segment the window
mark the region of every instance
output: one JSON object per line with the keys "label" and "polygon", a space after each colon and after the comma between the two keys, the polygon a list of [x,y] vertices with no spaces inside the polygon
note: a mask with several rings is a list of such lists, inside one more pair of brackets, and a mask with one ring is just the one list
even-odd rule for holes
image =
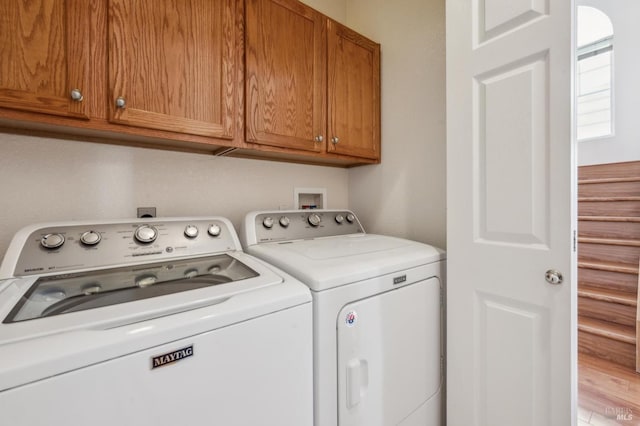
{"label": "window", "polygon": [[577,65],[577,88],[576,97],[577,125],[577,139],[581,140],[613,135],[613,121],[612,100],[613,78],[612,68],[613,58],[613,27],[608,16],[596,8],[584,6],[578,6]]}

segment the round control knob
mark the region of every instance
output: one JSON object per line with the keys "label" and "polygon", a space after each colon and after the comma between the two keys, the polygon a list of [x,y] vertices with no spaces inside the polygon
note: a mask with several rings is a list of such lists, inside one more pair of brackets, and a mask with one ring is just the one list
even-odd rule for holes
{"label": "round control knob", "polygon": [[184,273],[184,277],[189,279],[197,277],[199,274],[198,269],[194,268],[189,268],[191,269],[187,269]]}
{"label": "round control knob", "polygon": [[209,226],[208,230],[208,234],[213,237],[218,237],[221,233],[221,228],[220,226],[216,224],[213,224]]}
{"label": "round control knob", "polygon": [[137,286],[142,288],[150,286],[154,284],[158,281],[158,279],[155,275],[149,274],[147,275],[142,275],[135,278],[135,283]]}
{"label": "round control knob", "polygon": [[101,234],[95,231],[91,230],[83,233],[80,238],[81,243],[91,246],[96,245],[101,241]]}
{"label": "round control knob", "polygon": [[192,225],[188,225],[185,227],[184,234],[185,236],[189,238],[194,238],[198,236],[199,232],[198,228],[196,226]]}
{"label": "round control knob", "polygon": [[271,217],[267,217],[265,218],[264,218],[262,223],[265,228],[270,229],[272,228],[274,223],[274,219]]}
{"label": "round control knob", "polygon": [[335,219],[336,223],[341,224],[342,224],[344,220],[344,216],[341,214],[337,214],[335,217]]}
{"label": "round control knob", "polygon": [[346,217],[346,218],[349,223],[353,223],[355,220],[355,215],[351,213],[348,213]]}
{"label": "round control knob", "polygon": [[284,216],[283,216],[279,218],[279,223],[282,227],[286,228],[288,227],[290,223],[290,219],[288,217]]}
{"label": "round control knob", "polygon": [[158,233],[157,229],[150,225],[141,225],[135,230],[134,237],[138,242],[145,243],[150,243],[156,240]]}
{"label": "round control knob", "polygon": [[54,249],[60,247],[64,244],[65,240],[64,235],[57,233],[52,233],[46,235],[42,237],[41,241],[41,245],[45,248],[50,249]]}
{"label": "round control knob", "polygon": [[308,222],[311,226],[316,227],[320,225],[321,221],[321,219],[319,215],[315,213],[312,214],[308,216]]}

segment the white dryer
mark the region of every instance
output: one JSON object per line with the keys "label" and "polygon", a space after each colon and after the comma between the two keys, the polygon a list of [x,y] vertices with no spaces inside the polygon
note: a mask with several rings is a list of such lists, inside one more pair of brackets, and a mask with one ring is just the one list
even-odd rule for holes
{"label": "white dryer", "polygon": [[309,289],[287,274],[241,251],[239,240],[229,220],[218,217],[199,218],[163,218],[125,221],[60,223],[31,226],[20,231],[12,241],[0,270],[0,424],[15,426],[57,425],[74,426],[263,425],[312,426],[312,310]]}
{"label": "white dryer", "polygon": [[409,240],[365,233],[356,216],[348,210],[307,210],[303,211],[265,211],[249,213],[245,218],[241,238],[246,251],[286,271],[308,286],[312,292],[314,312],[314,426],[440,426],[444,420],[442,395],[443,377],[443,322],[445,255],[441,249]]}

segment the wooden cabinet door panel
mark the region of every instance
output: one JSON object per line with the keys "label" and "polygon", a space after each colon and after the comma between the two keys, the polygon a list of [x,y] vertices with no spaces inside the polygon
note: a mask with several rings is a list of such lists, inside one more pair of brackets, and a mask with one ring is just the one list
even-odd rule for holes
{"label": "wooden cabinet door panel", "polygon": [[333,21],[329,21],[328,44],[328,118],[328,151],[340,154],[375,159],[380,159],[380,50],[379,45],[359,35],[353,31]]}
{"label": "wooden cabinet door panel", "polygon": [[[238,0],[109,0],[109,47],[110,121],[142,127],[230,139],[234,137],[237,109],[236,99],[237,35],[236,15],[238,11]],[[123,98],[126,104],[123,109],[116,107],[116,98]]]}
{"label": "wooden cabinet door panel", "polygon": [[25,110],[70,117],[88,118],[87,102],[75,101],[71,98],[71,90],[78,89],[83,96],[92,96],[89,91],[90,19],[90,2],[83,0],[34,0],[30,1],[4,0],[0,2],[0,106],[14,109]]}
{"label": "wooden cabinet door panel", "polygon": [[325,137],[326,107],[326,29],[323,15],[294,0],[248,0],[246,4],[246,123],[246,140],[254,143],[319,152],[324,150],[324,142],[314,141],[317,136]]}

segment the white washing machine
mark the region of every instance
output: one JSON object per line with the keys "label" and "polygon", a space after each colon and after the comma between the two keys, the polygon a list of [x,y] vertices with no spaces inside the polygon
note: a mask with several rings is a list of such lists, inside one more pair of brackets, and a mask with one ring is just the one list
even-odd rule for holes
{"label": "white washing machine", "polygon": [[27,227],[14,237],[0,269],[0,423],[13,426],[63,425],[67,426],[260,425],[312,426],[312,304],[308,288],[288,275],[241,251],[239,240],[229,220],[218,217],[199,218],[162,218],[131,221],[61,223]]}
{"label": "white washing machine", "polygon": [[365,233],[356,216],[351,211],[335,210],[265,211],[248,213],[240,235],[246,251],[286,271],[307,285],[312,291],[314,311],[314,426],[440,426],[443,422],[443,322],[445,255],[443,251],[428,245],[403,239]]}

